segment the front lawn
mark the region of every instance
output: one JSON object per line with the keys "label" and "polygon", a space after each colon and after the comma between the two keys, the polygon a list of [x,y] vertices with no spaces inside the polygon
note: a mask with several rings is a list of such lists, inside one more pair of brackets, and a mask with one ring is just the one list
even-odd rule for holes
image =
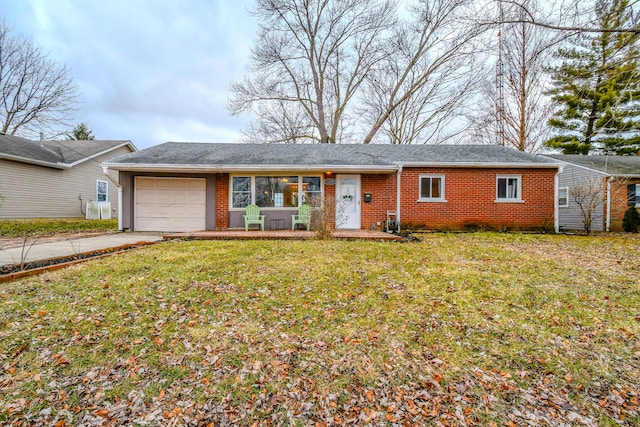
{"label": "front lawn", "polygon": [[213,241],[169,242],[0,286],[0,423],[20,425],[306,425],[637,425],[640,421],[638,386],[640,379],[640,281],[638,236],[604,236],[592,237],[481,233],[423,235],[423,242],[399,243],[325,241]]}
{"label": "front lawn", "polygon": [[64,218],[62,219],[30,219],[8,220],[0,220],[0,238],[24,238],[25,236],[30,238],[46,236],[55,234],[72,233],[117,231],[117,219],[105,220],[87,220],[83,218]]}

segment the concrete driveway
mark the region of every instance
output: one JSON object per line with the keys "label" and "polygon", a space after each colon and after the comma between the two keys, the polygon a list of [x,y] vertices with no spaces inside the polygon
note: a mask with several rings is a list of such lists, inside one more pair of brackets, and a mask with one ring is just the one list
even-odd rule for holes
{"label": "concrete driveway", "polygon": [[143,242],[156,242],[162,240],[162,235],[157,233],[145,233],[128,232],[124,233],[119,233],[107,234],[91,237],[68,238],[64,240],[44,243],[28,243],[23,246],[10,248],[0,249],[0,266],[15,264],[71,255],[103,249],[111,248]]}

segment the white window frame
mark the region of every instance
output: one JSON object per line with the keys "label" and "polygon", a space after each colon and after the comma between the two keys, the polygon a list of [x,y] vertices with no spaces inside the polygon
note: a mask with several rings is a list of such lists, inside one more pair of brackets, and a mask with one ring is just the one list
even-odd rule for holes
{"label": "white window frame", "polygon": [[[322,203],[324,203],[324,197],[325,193],[324,184],[324,178],[321,173],[315,174],[305,174],[281,172],[280,173],[262,174],[256,174],[252,175],[248,174],[235,174],[229,176],[229,211],[244,211],[246,208],[233,208],[233,178],[238,177],[246,177],[251,179],[250,184],[251,200],[250,204],[256,204],[256,199],[255,195],[256,189],[256,177],[267,177],[290,176],[296,176],[298,179],[298,185],[303,184],[303,179],[311,177],[316,178],[320,178],[320,190]],[[298,202],[299,206],[296,207],[261,207],[261,210],[272,210],[276,211],[281,210],[287,211],[296,210],[305,202],[304,197],[299,197]]]}
{"label": "white window frame", "polygon": [[[96,199],[94,199],[98,202],[104,202],[109,201],[108,192],[108,181],[106,180],[102,180],[98,179],[97,181],[96,179]],[[100,183],[104,184],[105,191],[104,192],[100,192]],[[104,200],[100,200],[100,194],[104,194]]]}
{"label": "white window frame", "polygon": [[[501,203],[519,203],[523,202],[522,197],[522,175],[496,175],[496,202]],[[508,180],[513,179],[517,179],[516,197],[509,197],[499,198],[499,180],[506,179],[508,184]]]}
{"label": "white window frame", "polygon": [[[560,187],[558,190],[558,206],[561,207],[569,207],[569,187]],[[564,199],[565,199],[565,203],[561,203],[562,198],[561,193],[564,191],[566,193]]]}
{"label": "white window frame", "polygon": [[636,201],[634,206],[637,208],[640,208],[640,184],[635,184],[635,189]]}
{"label": "white window frame", "polygon": [[[233,197],[235,193],[233,189],[233,182],[234,178],[250,178],[250,189],[249,187],[250,199],[249,204],[253,204],[255,199],[255,181],[253,176],[243,174],[241,175],[236,175],[230,176],[229,181],[229,206],[231,210],[244,210],[246,207],[233,207],[234,197]],[[238,192],[241,193],[246,193],[244,192]]]}
{"label": "white window frame", "polygon": [[[439,174],[420,174],[419,177],[418,202],[446,202],[445,195],[445,175]],[[437,178],[440,179],[440,197],[422,197],[422,191],[423,179],[425,179],[428,178],[430,183],[433,178]]]}

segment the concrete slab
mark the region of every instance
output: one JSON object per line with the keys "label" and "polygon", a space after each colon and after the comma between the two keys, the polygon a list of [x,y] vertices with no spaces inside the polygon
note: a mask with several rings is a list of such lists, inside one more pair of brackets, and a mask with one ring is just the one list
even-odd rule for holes
{"label": "concrete slab", "polygon": [[128,232],[126,233],[119,233],[107,234],[94,237],[75,238],[64,240],[39,244],[38,242],[19,247],[0,249],[0,265],[9,265],[71,255],[81,253],[133,244],[143,242],[156,242],[162,240],[162,235],[153,233],[144,233]]}

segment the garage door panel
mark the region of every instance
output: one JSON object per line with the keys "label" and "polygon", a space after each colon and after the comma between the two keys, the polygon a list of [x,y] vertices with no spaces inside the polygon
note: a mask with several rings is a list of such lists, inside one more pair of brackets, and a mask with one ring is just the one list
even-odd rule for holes
{"label": "garage door panel", "polygon": [[202,178],[163,178],[137,177],[135,184],[135,229],[139,231],[195,231],[205,229],[206,205],[206,180]]}

